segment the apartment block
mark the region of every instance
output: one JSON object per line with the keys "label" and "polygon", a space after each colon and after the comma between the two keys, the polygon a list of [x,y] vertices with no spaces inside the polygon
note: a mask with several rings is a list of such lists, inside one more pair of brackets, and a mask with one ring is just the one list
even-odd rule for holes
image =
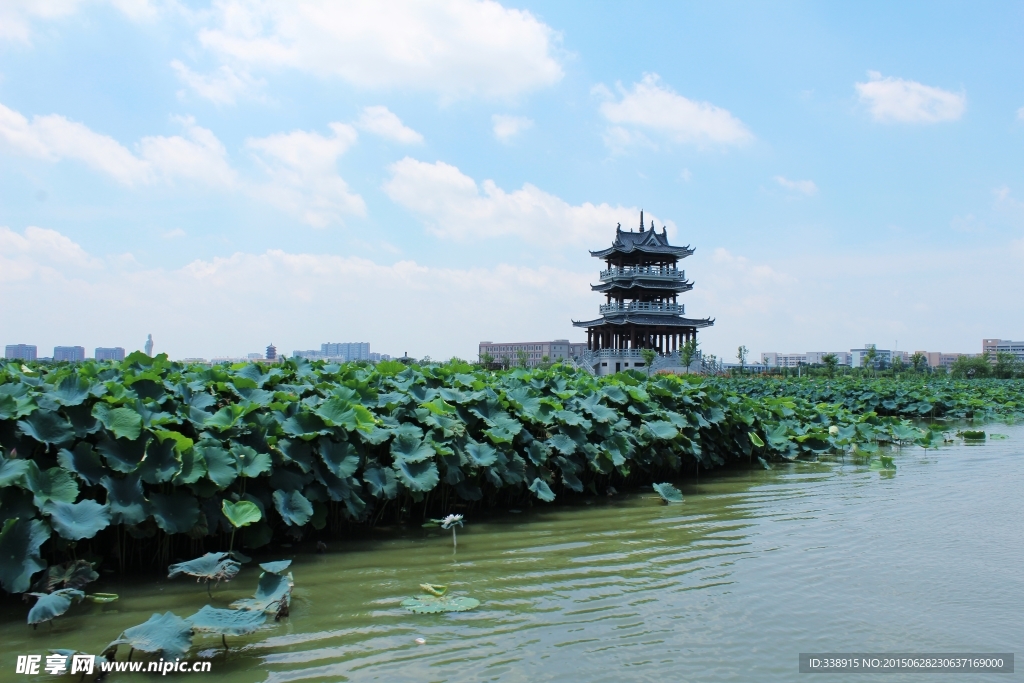
{"label": "apartment block", "polygon": [[496,362],[504,362],[518,365],[520,352],[525,352],[527,366],[532,367],[540,364],[546,356],[551,362],[559,360],[577,357],[587,350],[586,342],[572,343],[565,339],[549,341],[523,342],[502,342],[480,341],[479,346],[479,354],[481,358],[486,354],[493,358]]}
{"label": "apartment block", "polygon": [[6,345],[5,350],[5,359],[14,359],[28,361],[33,361],[37,360],[37,348],[35,345],[21,344],[16,344],[12,345]]}
{"label": "apartment block", "polygon": [[98,361],[123,361],[125,358],[125,349],[121,347],[96,347],[94,353],[94,358]]}
{"label": "apartment block", "polygon": [[983,339],[982,349],[982,353],[987,356],[992,363],[995,363],[997,353],[1008,353],[1013,354],[1018,361],[1024,362],[1024,341],[1015,341],[999,339]]}
{"label": "apartment block", "polygon": [[56,362],[62,361],[73,362],[80,362],[85,360],[85,349],[81,346],[55,346],[52,359]]}

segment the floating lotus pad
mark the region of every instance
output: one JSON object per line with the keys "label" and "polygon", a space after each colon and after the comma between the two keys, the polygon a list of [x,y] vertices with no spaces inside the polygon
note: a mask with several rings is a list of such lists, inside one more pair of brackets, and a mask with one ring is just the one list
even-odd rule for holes
{"label": "floating lotus pad", "polygon": [[444,596],[426,595],[409,598],[402,602],[401,606],[414,613],[426,614],[452,612],[461,612],[474,609],[480,605],[480,600],[464,596]]}
{"label": "floating lotus pad", "polygon": [[221,609],[206,605],[197,612],[186,619],[195,631],[215,634],[224,636],[228,635],[237,636],[246,635],[259,629],[265,624],[266,615],[262,612],[232,609]]}
{"label": "floating lotus pad", "polygon": [[115,651],[120,644],[127,644],[133,649],[149,653],[158,653],[166,660],[182,659],[191,647],[193,631],[191,624],[170,612],[162,614],[154,614],[145,622],[125,630],[118,639],[109,644],[103,653]]}
{"label": "floating lotus pad", "polygon": [[213,581],[228,580],[236,576],[241,567],[237,561],[229,558],[228,553],[208,553],[201,557],[185,562],[174,564],[169,567],[168,578],[174,578],[181,574],[185,574],[195,577],[199,580]]}
{"label": "floating lotus pad", "polygon": [[657,483],[652,486],[654,490],[666,503],[679,503],[683,502],[683,495],[675,486],[670,483]]}

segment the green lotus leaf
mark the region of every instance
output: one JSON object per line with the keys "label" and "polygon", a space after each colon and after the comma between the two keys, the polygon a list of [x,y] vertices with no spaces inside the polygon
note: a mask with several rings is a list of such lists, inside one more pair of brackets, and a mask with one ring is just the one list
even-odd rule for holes
{"label": "green lotus leaf", "polygon": [[193,447],[181,454],[180,464],[180,468],[171,481],[177,486],[196,483],[208,474],[206,463],[203,455],[194,448]]}
{"label": "green lotus leaf", "polygon": [[93,563],[83,560],[73,560],[60,565],[55,565],[48,568],[46,583],[46,590],[51,592],[59,588],[71,588],[80,589],[89,583],[98,579],[100,575],[93,569]]}
{"label": "green lotus leaf", "polygon": [[124,407],[112,408],[106,402],[100,402],[94,405],[92,412],[93,417],[100,421],[107,430],[114,434],[117,439],[125,439],[133,441],[139,438],[143,424],[142,418],[137,411]]}
{"label": "green lotus leaf", "polygon": [[560,453],[566,456],[570,455],[575,452],[577,446],[575,440],[564,434],[555,434],[548,439],[548,443]]}
{"label": "green lotus leaf", "polygon": [[175,442],[169,439],[162,441],[155,439],[149,442],[146,456],[140,465],[138,471],[143,481],[149,484],[157,484],[170,481],[181,468],[180,456],[175,447]]}
{"label": "green lotus leaf", "polygon": [[676,503],[683,502],[683,495],[675,486],[670,483],[657,483],[653,485],[653,487],[656,493],[667,503]]}
{"label": "green lotus leaf", "polygon": [[155,430],[154,434],[160,442],[172,441],[175,449],[180,456],[194,447],[194,440],[179,432],[168,430]]}
{"label": "green lotus leaf", "polygon": [[[420,588],[425,592],[436,597],[440,597],[444,596],[448,589],[447,585],[423,583],[424,584],[420,584]],[[433,521],[439,521],[438,519]]]}
{"label": "green lotus leaf", "polygon": [[107,503],[110,510],[111,522],[115,524],[136,525],[141,523],[149,516],[150,506],[144,495],[139,474],[133,474],[119,479],[107,476],[101,480],[101,485],[107,490]]}
{"label": "green lotus leaf", "polygon": [[614,403],[620,404],[624,404],[629,400],[629,396],[620,386],[612,385],[610,386],[604,386],[601,391],[602,394]]}
{"label": "green lotus leaf", "polygon": [[14,519],[6,520],[0,530],[0,584],[8,593],[22,593],[27,591],[31,584],[31,576],[47,567],[39,553],[39,548],[50,538],[50,530],[46,523],[40,520]]}
{"label": "green lotus leaf", "polygon": [[18,421],[17,425],[23,434],[48,445],[53,444],[62,444],[72,440],[74,436],[74,430],[70,422],[54,411],[36,410],[23,420]]}
{"label": "green lotus leaf", "polygon": [[399,433],[392,442],[390,449],[396,463],[421,463],[429,459],[433,458],[436,454],[433,448],[424,440],[416,436]]}
{"label": "green lotus leaf", "polygon": [[498,453],[490,444],[471,442],[466,445],[465,451],[470,461],[474,466],[481,467],[490,466],[497,462],[498,457]]}
{"label": "green lotus leaf", "polygon": [[6,487],[23,483],[30,467],[30,461],[22,459],[7,459],[0,456],[0,488]]}
{"label": "green lotus leaf", "polygon": [[440,596],[427,595],[408,598],[401,603],[402,607],[414,613],[429,614],[451,612],[461,612],[474,609],[480,605],[479,600],[463,596]]}
{"label": "green lotus leaf", "polygon": [[72,502],[77,498],[79,491],[78,485],[67,471],[57,467],[41,471],[33,462],[28,470],[26,478],[26,486],[33,494],[34,503],[38,509],[42,510],[44,505],[51,500],[65,502]]}
{"label": "green lotus leaf", "polygon": [[183,491],[179,491],[171,494],[151,493],[150,498],[152,513],[158,527],[168,534],[181,533],[186,533],[194,527],[199,518],[199,506],[195,496]]}
{"label": "green lotus leaf", "polygon": [[408,488],[412,491],[426,492],[434,488],[440,480],[438,470],[434,462],[430,461],[416,462],[396,461],[394,471],[398,479]]}
{"label": "green lotus leaf", "polygon": [[109,506],[100,504],[95,501],[86,499],[76,503],[69,503],[57,501],[49,501],[42,510],[49,515],[51,526],[62,538],[75,541],[84,539],[92,538],[100,531],[110,525],[111,518]]}
{"label": "green lotus leaf", "polygon": [[106,593],[96,593],[94,594],[87,594],[85,597],[86,600],[93,603],[104,604],[113,602],[118,600],[119,598],[118,594]]}
{"label": "green lotus leaf", "polygon": [[220,489],[227,488],[239,475],[237,459],[232,453],[225,449],[217,441],[209,440],[197,443],[195,448],[203,457],[206,465],[208,478]]}
{"label": "green lotus leaf", "polygon": [[243,527],[261,520],[262,514],[259,508],[252,501],[242,500],[234,503],[224,498],[222,502],[222,511],[224,515],[235,528]]}
{"label": "green lotus leaf", "polygon": [[71,375],[62,380],[57,386],[49,395],[55,402],[63,406],[76,406],[81,404],[89,395],[92,386],[86,379]]}
{"label": "green lotus leaf", "polygon": [[240,599],[231,603],[230,608],[237,609],[271,613],[279,616],[287,613],[289,609],[291,594],[294,584],[292,573],[285,575],[269,572],[263,572],[259,579],[257,589],[253,598]]}
{"label": "green lotus leaf", "polygon": [[63,468],[76,474],[89,485],[97,485],[107,472],[106,468],[103,464],[97,451],[88,442],[79,442],[73,450],[61,449],[57,455],[58,464]]}
{"label": "green lotus leaf", "polygon": [[309,521],[313,513],[312,503],[296,490],[289,492],[276,489],[273,494],[273,499],[276,509],[286,523],[291,526],[303,526]]}
{"label": "green lotus leaf", "polygon": [[233,404],[223,407],[211,416],[205,418],[204,425],[218,430],[219,431],[224,431],[234,426],[237,422],[245,413],[245,408],[236,404]]}
{"label": "green lotus leaf", "polygon": [[748,436],[750,441],[754,446],[759,448],[763,448],[765,444],[761,438],[754,432],[748,432]]}
{"label": "green lotus leaf", "polygon": [[28,613],[27,623],[33,625],[48,622],[65,613],[70,607],[73,601],[81,601],[84,597],[84,592],[71,588],[67,588],[48,593],[28,593],[38,599]]}
{"label": "green lotus leaf", "polygon": [[616,421],[618,417],[617,411],[601,404],[598,394],[592,394],[586,399],[580,402],[581,407],[585,410],[598,422],[607,423]]}
{"label": "green lotus leaf", "polygon": [[1003,440],[1010,439],[1008,435],[997,433],[991,433],[988,437],[992,440]]}
{"label": "green lotus leaf", "polygon": [[374,419],[372,413],[363,406],[337,397],[332,397],[323,402],[314,412],[329,426],[339,426],[349,431],[353,431],[357,429],[368,430],[374,425]]}
{"label": "green lotus leaf", "polygon": [[244,477],[253,478],[257,477],[266,472],[271,471],[272,467],[272,461],[269,453],[260,453],[251,447],[236,444],[232,446],[231,453],[236,457],[239,467],[240,474]]}
{"label": "green lotus leaf", "polygon": [[97,448],[106,461],[108,466],[115,471],[127,474],[137,470],[145,457],[147,446],[151,438],[148,433],[135,440],[121,439],[112,439],[103,434],[97,444]]}
{"label": "green lotus leaf", "polygon": [[19,409],[18,401],[11,396],[4,394],[0,394],[0,420],[8,420],[13,418],[20,417],[18,407]]}
{"label": "green lotus leaf", "polygon": [[275,561],[260,564],[261,569],[272,574],[283,574],[284,571],[288,569],[292,562],[291,560],[283,560],[279,561]]}
{"label": "green lotus leaf", "polygon": [[397,494],[397,485],[394,473],[390,468],[368,467],[363,471],[362,478],[369,489],[371,494],[379,498],[383,496],[390,500],[395,498]]}
{"label": "green lotus leaf", "polygon": [[304,440],[311,440],[321,434],[327,434],[330,430],[324,422],[318,415],[308,412],[301,412],[283,421],[282,428],[286,434],[300,438]]}
{"label": "green lotus leaf", "polygon": [[548,484],[539,478],[535,478],[533,482],[529,485],[529,490],[535,494],[539,499],[545,502],[551,502],[555,500],[555,495],[550,488]]}
{"label": "green lotus leaf", "polygon": [[170,565],[168,569],[168,578],[174,578],[183,574],[197,578],[197,580],[214,581],[229,580],[237,575],[241,567],[240,563],[230,558],[228,553],[221,552],[219,553],[208,553],[196,559]]}
{"label": "green lotus leaf", "polygon": [[530,461],[536,466],[540,467],[545,465],[550,454],[550,446],[546,443],[535,440],[529,444],[527,451],[527,455]]}
{"label": "green lotus leaf", "polygon": [[133,649],[149,653],[157,653],[166,661],[184,658],[191,646],[193,633],[191,625],[185,620],[169,612],[154,615],[144,623],[125,630],[118,639],[106,647],[105,652],[116,651],[117,645],[126,644]]}
{"label": "green lotus leaf", "polygon": [[196,613],[186,618],[196,632],[211,633],[224,636],[240,636],[252,633],[264,626],[266,619],[266,613],[255,611],[216,608],[206,605]]}
{"label": "green lotus leaf", "polygon": [[360,456],[350,442],[335,442],[323,437],[318,442],[320,455],[323,462],[334,475],[342,479],[354,475],[360,463]]}
{"label": "green lotus leaf", "polygon": [[679,432],[675,426],[670,421],[652,421],[650,422],[645,422],[644,426],[647,430],[655,439],[662,440],[671,440],[677,437]]}

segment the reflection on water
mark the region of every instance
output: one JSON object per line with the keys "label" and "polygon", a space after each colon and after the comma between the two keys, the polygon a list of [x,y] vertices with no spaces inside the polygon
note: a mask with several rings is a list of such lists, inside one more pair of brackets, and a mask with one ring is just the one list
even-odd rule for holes
{"label": "reflection on water", "polygon": [[[469,519],[454,553],[450,533],[417,529],[386,530],[374,541],[333,544],[328,554],[295,556],[296,591],[290,618],[259,634],[228,640],[237,645],[226,656],[218,650],[219,637],[197,636],[195,650],[214,656],[213,671],[223,683],[307,681],[610,681],[663,679],[677,681],[779,681],[795,679],[799,651],[1013,651],[1024,633],[1020,618],[1024,604],[1020,526],[1024,509],[1024,427],[1000,427],[1011,439],[968,448],[958,443],[935,452],[908,448],[896,458],[897,473],[881,472],[847,461],[781,465],[774,469],[719,473],[681,486],[687,501],[666,506],[652,492],[624,495],[571,507],[537,507],[491,520]],[[34,631],[24,624],[25,607],[11,603],[0,616],[1,680],[14,680],[14,655],[57,646],[96,652],[125,628],[168,608],[185,617],[209,602],[201,585],[184,580],[118,584],[108,580],[94,589],[121,593],[120,602],[76,607],[53,627]],[[481,608],[461,614],[413,615],[398,607],[423,582],[449,584],[452,592],[481,599]],[[214,590],[213,604],[222,606],[253,591],[259,569],[246,568],[235,580]]]}

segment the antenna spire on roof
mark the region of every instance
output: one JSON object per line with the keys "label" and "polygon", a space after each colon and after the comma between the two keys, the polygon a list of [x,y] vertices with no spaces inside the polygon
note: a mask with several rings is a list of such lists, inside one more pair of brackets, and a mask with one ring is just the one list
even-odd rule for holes
{"label": "antenna spire on roof", "polygon": [[644,228],[644,220],[643,211],[641,208],[640,221],[640,231],[643,232]]}
{"label": "antenna spire on roof", "polygon": [[651,228],[650,226],[651,231],[655,231],[655,227],[653,219],[651,222]]}

